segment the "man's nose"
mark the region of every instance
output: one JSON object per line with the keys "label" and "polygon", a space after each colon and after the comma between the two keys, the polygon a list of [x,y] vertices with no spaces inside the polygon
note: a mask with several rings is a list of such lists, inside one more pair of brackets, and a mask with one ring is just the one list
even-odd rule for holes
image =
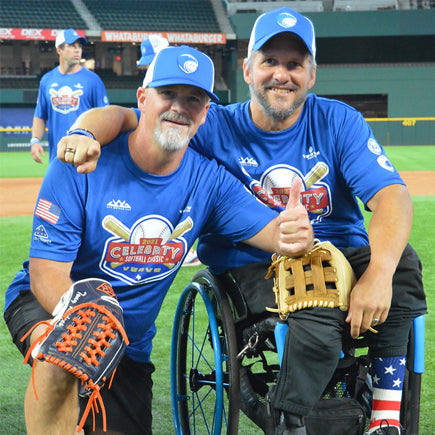
{"label": "man's nose", "polygon": [[286,82],[290,80],[290,72],[288,68],[284,65],[280,64],[275,67],[274,73],[273,75],[275,79],[282,83],[282,82]]}

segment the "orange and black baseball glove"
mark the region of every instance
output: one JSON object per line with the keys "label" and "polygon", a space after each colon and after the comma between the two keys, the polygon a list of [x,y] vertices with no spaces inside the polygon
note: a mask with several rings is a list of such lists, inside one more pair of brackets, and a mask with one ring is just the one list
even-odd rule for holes
{"label": "orange and black baseball glove", "polygon": [[[44,334],[33,343],[25,358],[24,363],[32,356],[34,360],[42,360],[56,365],[75,375],[80,380],[79,394],[84,397],[89,396],[88,403],[78,427],[78,433],[82,428],[90,411],[98,410],[97,401],[100,405],[103,418],[103,430],[106,431],[106,417],[104,405],[99,391],[109,379],[109,385],[125,349],[129,342],[125,332],[122,311],[112,288],[108,282],[98,279],[86,279],[74,283],[71,287],[62,297],[53,312],[54,318],[49,322],[44,322],[48,327]],[[37,325],[35,325],[21,340],[25,339]]]}

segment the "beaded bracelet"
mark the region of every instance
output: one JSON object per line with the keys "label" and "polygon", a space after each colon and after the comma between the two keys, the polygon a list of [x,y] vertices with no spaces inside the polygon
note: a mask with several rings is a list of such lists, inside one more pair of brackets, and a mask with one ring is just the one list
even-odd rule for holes
{"label": "beaded bracelet", "polygon": [[40,143],[40,139],[36,137],[32,137],[30,141],[30,144],[31,146],[36,143]]}
{"label": "beaded bracelet", "polygon": [[83,135],[88,137],[94,140],[96,140],[96,139],[93,133],[86,129],[80,128],[75,128],[77,129],[70,130],[67,132],[67,136],[69,136],[75,134]]}

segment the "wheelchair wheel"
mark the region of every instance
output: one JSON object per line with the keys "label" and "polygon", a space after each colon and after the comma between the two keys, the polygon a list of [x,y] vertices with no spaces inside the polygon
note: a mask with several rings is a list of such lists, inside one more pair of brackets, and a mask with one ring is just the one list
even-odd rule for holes
{"label": "wheelchair wheel", "polygon": [[239,411],[239,393],[237,353],[237,343],[229,303],[225,295],[221,295],[213,286],[203,282],[192,282],[185,289],[180,298],[176,311],[172,336],[171,361],[171,395],[175,434],[236,434],[238,429]]}

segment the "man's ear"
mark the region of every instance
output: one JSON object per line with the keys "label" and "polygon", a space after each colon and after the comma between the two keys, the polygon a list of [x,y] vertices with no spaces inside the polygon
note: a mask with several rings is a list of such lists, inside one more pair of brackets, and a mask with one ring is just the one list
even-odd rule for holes
{"label": "man's ear", "polygon": [[314,67],[312,72],[311,77],[308,83],[308,89],[310,89],[314,86],[316,79],[316,68]]}
{"label": "man's ear", "polygon": [[200,125],[204,124],[205,123],[207,114],[210,106],[210,102],[207,102],[205,108],[203,116],[201,120]]}
{"label": "man's ear", "polygon": [[139,87],[137,91],[137,101],[138,107],[141,111],[145,103],[147,93],[145,88],[141,87]]}
{"label": "man's ear", "polygon": [[247,83],[245,84],[251,85],[252,83],[250,72],[248,66],[247,58],[245,58],[243,64],[243,71],[244,81]]}

